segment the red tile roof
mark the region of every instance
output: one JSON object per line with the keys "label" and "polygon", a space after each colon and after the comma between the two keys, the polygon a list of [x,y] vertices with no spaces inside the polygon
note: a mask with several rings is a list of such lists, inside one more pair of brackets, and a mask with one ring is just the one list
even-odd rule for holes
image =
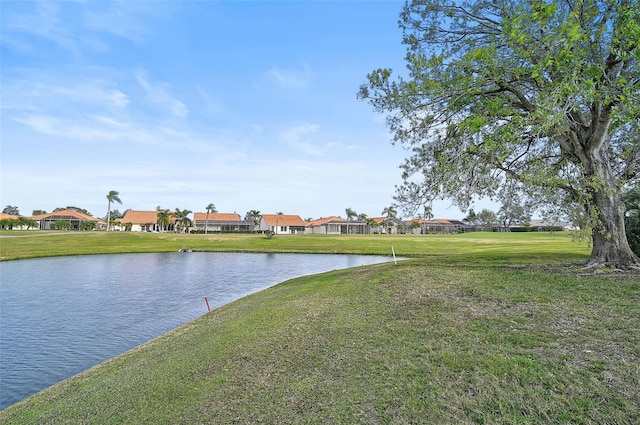
{"label": "red tile roof", "polygon": [[329,223],[330,222],[334,222],[347,223],[347,220],[338,216],[329,216],[331,217],[322,218],[311,221],[306,223],[306,226],[318,226]]}
{"label": "red tile roof", "polygon": [[[209,213],[208,220],[211,221],[241,221],[240,215],[236,213]],[[203,213],[194,213],[194,221],[207,221],[207,212]]]}
{"label": "red tile roof", "polygon": [[35,220],[42,220],[48,218],[64,216],[70,216],[81,220],[90,221],[99,221],[99,219],[70,209],[67,209],[54,212],[37,215],[32,217]]}
{"label": "red tile roof", "polygon": [[[157,223],[157,211],[148,211],[128,210],[122,219],[122,223],[143,224]],[[173,212],[170,212],[171,216],[171,222],[175,222],[175,217]]]}
{"label": "red tile roof", "polygon": [[421,224],[433,225],[438,224],[444,225],[451,224],[455,224],[449,219],[434,219],[428,220],[420,218],[414,218],[416,219],[407,220],[407,223],[416,222],[417,222]]}
{"label": "red tile roof", "polygon": [[377,223],[379,224],[386,221],[389,218],[387,217],[373,217],[372,219]]}
{"label": "red tile roof", "polygon": [[14,215],[2,213],[0,213],[0,220],[6,220],[4,219],[13,220],[18,219],[19,217],[18,215]]}
{"label": "red tile roof", "polygon": [[307,223],[298,215],[287,215],[267,214],[263,214],[262,217],[268,226],[299,226],[306,227]]}

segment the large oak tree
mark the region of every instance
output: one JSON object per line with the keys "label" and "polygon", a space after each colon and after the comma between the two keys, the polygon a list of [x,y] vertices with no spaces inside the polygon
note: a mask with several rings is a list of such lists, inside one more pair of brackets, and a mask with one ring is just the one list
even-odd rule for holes
{"label": "large oak tree", "polygon": [[419,0],[405,4],[400,19],[406,53],[407,72],[395,77],[390,69],[379,69],[369,74],[367,83],[360,88],[359,97],[368,100],[378,112],[385,113],[394,140],[409,147],[412,153],[402,166],[404,182],[398,189],[397,199],[403,203],[424,204],[437,197],[451,198],[465,210],[475,195],[497,197],[515,189],[528,198],[561,208],[579,217],[583,227],[589,229],[593,243],[590,266],[638,267],[640,262],[629,247],[624,228],[625,207],[620,193],[640,178],[640,0],[580,0],[548,1],[536,0],[452,1]]}

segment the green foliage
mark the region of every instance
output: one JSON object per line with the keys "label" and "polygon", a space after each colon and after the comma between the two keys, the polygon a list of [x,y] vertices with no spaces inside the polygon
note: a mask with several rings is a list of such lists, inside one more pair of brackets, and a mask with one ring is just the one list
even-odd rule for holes
{"label": "green foliage", "polygon": [[[121,212],[117,209],[113,209],[115,210],[110,210],[110,218],[112,221],[119,218],[123,218],[125,214],[125,212]],[[102,220],[107,221],[108,217],[109,216],[106,216],[102,218],[104,219]]]}
{"label": "green foliage", "polygon": [[56,208],[51,212],[56,212],[66,210],[72,210],[80,213],[85,214],[89,216],[93,216],[92,215],[88,210],[78,207],[72,206],[68,206],[66,207],[60,207]]}
{"label": "green foliage", "polygon": [[19,228],[28,230],[32,228],[36,228],[38,226],[38,222],[32,219],[23,216],[19,216],[14,219],[4,219],[0,220],[0,228],[4,230],[11,230],[15,228]]}
{"label": "green foliage", "polygon": [[251,210],[246,213],[245,218],[246,221],[250,221],[254,223],[254,226],[258,226],[260,223],[261,216],[261,212],[258,210]]}
{"label": "green foliage", "polygon": [[95,229],[97,224],[97,222],[93,221],[83,221],[81,226],[82,230],[86,231],[90,231]]}
{"label": "green foliage", "polygon": [[20,215],[19,210],[20,209],[16,206],[7,205],[2,211],[2,213],[10,215],[16,215],[16,216]]}
{"label": "green foliage", "polygon": [[640,256],[640,184],[635,189],[629,190],[623,197],[627,211],[625,218],[626,235],[631,248],[636,254]]}
{"label": "green foliage", "polygon": [[587,0],[576,2],[554,2],[539,0],[448,2],[436,0],[419,0],[407,3],[401,15],[400,23],[407,48],[407,72],[396,77],[387,69],[378,69],[369,74],[367,84],[361,87],[359,97],[370,102],[374,109],[385,114],[394,141],[407,145],[412,153],[402,166],[404,183],[398,188],[397,201],[410,208],[416,208],[437,198],[450,198],[463,209],[467,209],[475,197],[501,198],[506,192],[517,193],[541,209],[545,207],[569,216],[579,212],[582,228],[592,236],[594,247],[592,261],[617,257],[638,265],[638,259],[627,255],[628,248],[616,251],[622,244],[608,243],[612,238],[621,239],[620,200],[613,195],[640,177],[639,107],[640,103],[640,5],[637,0],[614,2],[607,0]]}
{"label": "green foliage", "polygon": [[192,220],[187,216],[193,212],[187,209],[181,210],[177,207],[175,210],[176,223],[182,228],[182,232],[186,232],[191,224],[192,226]]}
{"label": "green foliage", "polygon": [[115,202],[116,203],[121,204],[122,202],[119,196],[119,192],[114,190],[112,190],[105,196],[108,200],[108,212],[105,220],[107,223],[107,231],[109,231],[114,217],[112,217],[111,210],[111,204]]}
{"label": "green foliage", "polygon": [[164,231],[170,226],[172,217],[171,213],[169,209],[164,209],[159,206],[156,208],[157,214],[157,225],[159,226],[160,230],[160,231]]}
{"label": "green foliage", "polygon": [[114,190],[111,190],[106,196],[110,205],[110,203],[115,203],[122,204],[122,202],[119,196],[119,192]]}
{"label": "green foliage", "polygon": [[54,228],[57,230],[70,230],[72,226],[70,222],[66,220],[56,220],[54,224]]}
{"label": "green foliage", "polygon": [[10,230],[14,228],[13,227],[17,225],[17,220],[11,219],[0,219],[0,229],[6,230]]}
{"label": "green foliage", "polygon": [[495,212],[487,209],[483,209],[475,216],[476,223],[482,230],[487,231],[491,231],[498,223],[498,218]]}

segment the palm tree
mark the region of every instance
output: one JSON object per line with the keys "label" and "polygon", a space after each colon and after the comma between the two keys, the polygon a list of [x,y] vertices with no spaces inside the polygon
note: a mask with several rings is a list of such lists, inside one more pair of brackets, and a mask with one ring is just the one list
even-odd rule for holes
{"label": "palm tree", "polygon": [[345,211],[347,218],[347,226],[346,233],[349,234],[349,223],[351,220],[353,218],[357,216],[357,214],[354,210],[350,208],[346,208]]}
{"label": "palm tree", "polygon": [[431,205],[425,205],[424,208],[424,217],[426,220],[430,220],[433,218],[433,214],[432,207]]}
{"label": "palm tree", "polygon": [[86,221],[82,222],[81,226],[80,226],[82,230],[88,231],[93,230],[96,226],[97,223],[94,221]]}
{"label": "palm tree", "polygon": [[24,227],[28,228],[26,229],[28,230],[33,227],[34,228],[38,226],[38,222],[35,220],[31,219],[21,216],[19,216],[17,220],[17,225]]}
{"label": "palm tree", "polygon": [[369,227],[370,232],[377,232],[376,229],[378,226],[378,225],[377,221],[373,218],[365,218],[364,220],[367,224]]}
{"label": "palm tree", "polygon": [[188,229],[192,222],[188,215],[192,213],[192,211],[186,209],[182,210],[176,207],[175,212],[177,222],[180,226],[183,233]]}
{"label": "palm tree", "polygon": [[392,204],[388,207],[385,207],[382,212],[382,215],[386,217],[386,222],[387,228],[387,232],[390,226],[390,220],[395,218],[397,213],[396,206]]}
{"label": "palm tree", "polygon": [[261,214],[259,210],[251,210],[246,213],[245,220],[248,221],[252,221],[254,225],[254,232],[256,227],[260,224],[260,220]]}
{"label": "palm tree", "polygon": [[209,203],[211,204],[207,205],[206,210],[207,211],[205,223],[205,235],[208,231],[208,222],[209,214],[212,213],[217,213],[217,211],[216,207],[213,203]]}
{"label": "palm tree", "polygon": [[57,220],[59,221],[55,221],[54,226],[55,229],[60,230],[70,230],[72,226],[70,221],[64,220]]}
{"label": "palm tree", "polygon": [[421,226],[422,226],[420,222],[416,220],[414,220],[410,223],[410,227],[414,232],[417,229],[421,228]]}
{"label": "palm tree", "polygon": [[122,203],[119,197],[119,192],[117,191],[112,190],[107,194],[108,204],[107,226],[107,231],[111,230],[110,229],[111,202],[116,202],[120,204],[122,204]]}
{"label": "palm tree", "polygon": [[157,212],[157,223],[159,227],[161,232],[164,232],[165,228],[167,228],[171,223],[171,217],[170,210],[168,209],[162,209],[159,205],[156,210]]}

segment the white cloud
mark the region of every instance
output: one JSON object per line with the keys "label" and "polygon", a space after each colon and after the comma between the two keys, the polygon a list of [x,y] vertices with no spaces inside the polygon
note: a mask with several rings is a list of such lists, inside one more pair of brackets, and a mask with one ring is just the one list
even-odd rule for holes
{"label": "white cloud", "polygon": [[31,75],[27,72],[18,79],[4,78],[2,86],[2,108],[6,110],[25,110],[54,111],[58,114],[68,114],[73,111],[102,110],[113,108],[118,110],[126,108],[130,102],[129,97],[122,91],[114,87],[114,83],[97,78],[89,79],[63,77],[53,74],[45,74]]}
{"label": "white cloud", "polygon": [[309,69],[306,65],[302,65],[301,69],[283,68],[273,67],[268,71],[267,75],[270,79],[283,88],[294,89],[305,88],[309,86],[311,77]]}
{"label": "white cloud", "polygon": [[[144,131],[136,130],[132,130],[127,126],[122,124],[118,125],[120,131],[116,131],[116,122],[105,117],[76,121],[45,115],[27,115],[19,118],[13,118],[13,121],[26,125],[34,131],[38,133],[63,139],[76,141],[80,141],[84,143],[94,143],[103,141],[110,142],[123,142],[133,140],[150,139],[146,136]],[[101,126],[100,127],[99,123],[106,124]]]}
{"label": "white cloud", "polygon": [[84,22],[85,27],[96,31],[108,33],[123,38],[127,39],[139,44],[143,41],[148,32],[144,22],[140,17],[152,13],[148,8],[142,8],[146,2],[116,1],[108,2],[96,2],[86,5],[84,15]]}
{"label": "white cloud", "polygon": [[6,25],[7,29],[13,33],[24,34],[31,34],[51,41],[63,49],[76,53],[78,52],[78,39],[69,28],[64,25],[59,15],[60,4],[58,2],[40,1],[35,4],[35,9],[32,13],[18,14],[11,15],[7,20]]}
{"label": "white cloud", "polygon": [[119,91],[115,90],[114,90],[110,92],[110,97],[113,105],[121,107],[125,107],[130,103],[128,98],[127,95]]}
{"label": "white cloud", "polygon": [[209,115],[216,115],[225,110],[225,108],[222,102],[217,99],[213,96],[209,94],[206,90],[199,86],[196,91],[202,101],[201,110],[202,111]]}
{"label": "white cloud", "polygon": [[63,50],[71,53],[76,57],[81,57],[85,50],[96,52],[107,52],[112,48],[106,35],[115,36],[141,45],[149,34],[148,25],[148,18],[166,16],[168,3],[164,3],[161,8],[156,2],[106,1],[57,1],[41,0],[24,3],[36,7],[24,8],[19,6],[10,8],[3,6],[3,29],[2,44],[15,50],[25,53],[34,53],[37,47],[29,37],[37,37],[53,43]]}
{"label": "white cloud", "polygon": [[322,132],[320,126],[316,124],[306,123],[299,123],[287,128],[280,133],[279,139],[287,145],[295,150],[312,156],[319,157],[325,156],[330,152],[337,149],[353,150],[355,145],[344,145],[342,136]]}
{"label": "white cloud", "polygon": [[288,145],[309,155],[318,156],[322,156],[323,150],[319,147],[314,145],[314,144],[311,140],[320,127],[317,125],[304,123],[306,124],[300,124],[289,128],[283,131],[280,138]]}
{"label": "white cloud", "polygon": [[146,90],[147,97],[151,104],[161,108],[169,110],[174,116],[182,118],[186,117],[188,115],[189,111],[187,107],[183,102],[176,98],[170,93],[171,87],[169,84],[165,83],[148,81],[149,79],[144,71],[138,71],[135,76],[138,83]]}

